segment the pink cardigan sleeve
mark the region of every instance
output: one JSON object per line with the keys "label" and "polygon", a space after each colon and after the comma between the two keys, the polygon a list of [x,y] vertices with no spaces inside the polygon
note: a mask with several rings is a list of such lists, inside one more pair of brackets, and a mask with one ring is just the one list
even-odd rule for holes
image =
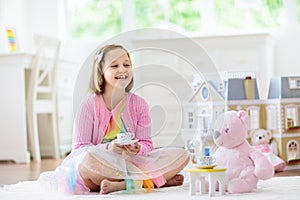
{"label": "pink cardigan sleeve", "polygon": [[137,107],[136,108],[137,116],[136,114],[137,119],[137,123],[135,133],[136,138],[139,139],[139,144],[141,145],[140,152],[139,150],[138,154],[144,154],[154,149],[152,140],[151,135],[151,119],[148,106],[145,100],[141,98],[138,100],[140,100],[139,103],[136,104]]}
{"label": "pink cardigan sleeve", "polygon": [[76,117],[74,121],[73,134],[73,149],[77,149],[86,146],[94,145],[92,143],[93,126],[94,120],[93,103],[94,105],[93,98],[86,98],[82,103],[76,115]]}

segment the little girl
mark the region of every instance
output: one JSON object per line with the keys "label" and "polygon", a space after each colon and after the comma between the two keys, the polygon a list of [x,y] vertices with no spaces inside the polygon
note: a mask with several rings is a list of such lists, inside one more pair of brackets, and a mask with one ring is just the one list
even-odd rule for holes
{"label": "little girl", "polygon": [[[132,62],[128,51],[123,47],[119,45],[107,45],[100,49],[95,56],[93,69],[90,80],[90,88],[92,92],[84,99],[76,116],[74,124],[73,143],[73,150],[55,171],[55,175],[59,185],[64,191],[76,194],[82,194],[91,191],[98,191],[102,194],[107,194],[111,192],[123,190],[131,191],[135,189],[182,185],[184,177],[178,174],[187,164],[189,160],[189,156],[186,150],[179,148],[166,148],[154,149],[151,137],[151,121],[148,106],[145,100],[137,95],[130,92],[133,86]],[[116,137],[118,133],[127,133],[131,133],[136,142],[134,144],[124,145],[117,142]]]}

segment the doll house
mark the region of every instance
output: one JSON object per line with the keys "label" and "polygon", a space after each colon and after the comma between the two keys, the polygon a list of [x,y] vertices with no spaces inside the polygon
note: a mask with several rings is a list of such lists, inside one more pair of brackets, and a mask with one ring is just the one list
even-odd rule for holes
{"label": "doll house", "polygon": [[299,152],[300,146],[300,126],[299,122],[300,94],[300,76],[296,77],[297,76],[291,77],[273,77],[270,81],[268,99],[266,102],[266,129],[271,130],[273,134],[273,138],[277,143],[278,149],[278,153],[281,158],[287,162],[287,169],[292,169],[299,168],[300,162],[300,156]]}
{"label": "doll house", "polygon": [[264,101],[260,100],[256,81],[255,74],[251,72],[223,72],[218,74],[219,79],[213,78],[206,75],[206,81],[200,80],[196,80],[196,88],[194,88],[194,93],[189,102],[184,103],[184,123],[182,131],[182,139],[184,140],[186,148],[194,152],[195,147],[195,143],[191,142],[200,137],[205,137],[208,146],[210,146],[210,152],[213,153],[216,147],[213,141],[212,134],[221,124],[220,120],[223,113],[227,110],[247,110],[250,117],[249,124],[249,130],[261,127],[261,123],[260,122],[264,115],[263,112]]}
{"label": "doll house", "polygon": [[218,129],[218,119],[226,110],[246,110],[249,116],[248,127],[249,131],[260,128],[272,130],[273,135],[273,139],[277,144],[279,157],[286,161],[287,165],[286,169],[294,169],[300,167],[299,157],[300,131],[299,111],[300,105],[300,77],[275,77],[271,79],[268,99],[264,100],[260,99],[259,93],[257,85],[257,80],[254,73],[250,72],[225,72],[220,74],[222,83],[211,81],[199,81],[189,102],[184,102],[184,122],[181,134],[187,148],[195,149],[195,143],[190,144],[198,133],[208,133],[208,140],[212,153],[215,148],[212,137],[213,130]]}
{"label": "doll house", "polygon": [[[222,83],[210,80],[208,81],[197,81],[198,85],[189,101],[184,103],[184,119],[183,131],[185,132],[200,129],[214,128],[216,118],[227,110],[247,110],[250,117],[249,124],[249,129],[255,129],[261,127],[261,122],[264,116],[264,101],[260,100],[256,81],[255,74],[251,72],[223,72],[218,75],[220,75]],[[249,85],[250,89],[244,85]],[[251,84],[246,83],[250,80]]]}
{"label": "doll house", "polygon": [[[183,126],[181,132],[181,137],[184,142],[186,148],[197,156],[204,155],[209,155],[214,151],[215,145],[213,141],[213,129],[212,125],[213,121],[219,114],[224,113],[224,100],[225,88],[224,83],[218,74],[206,74],[206,79],[205,80],[199,76],[194,76],[194,81],[193,85],[194,92],[192,96],[190,97],[188,102],[183,102],[183,115]],[[201,142],[202,149],[196,149]]]}

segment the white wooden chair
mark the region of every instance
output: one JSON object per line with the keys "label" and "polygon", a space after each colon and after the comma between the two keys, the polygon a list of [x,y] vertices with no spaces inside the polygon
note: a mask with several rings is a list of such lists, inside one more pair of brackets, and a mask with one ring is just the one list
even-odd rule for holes
{"label": "white wooden chair", "polygon": [[[30,76],[27,91],[27,113],[28,135],[31,152],[33,160],[38,162],[41,160],[40,143],[40,137],[52,138],[48,141],[52,146],[52,156],[55,158],[59,158],[58,132],[57,121],[57,113],[56,109],[57,105],[56,94],[56,69],[58,61],[61,43],[59,39],[53,37],[38,35],[34,35],[34,44],[36,48],[36,52],[32,60]],[[46,123],[39,124],[40,121],[37,115],[41,116],[41,114],[45,114]],[[44,134],[51,133],[50,137]]]}

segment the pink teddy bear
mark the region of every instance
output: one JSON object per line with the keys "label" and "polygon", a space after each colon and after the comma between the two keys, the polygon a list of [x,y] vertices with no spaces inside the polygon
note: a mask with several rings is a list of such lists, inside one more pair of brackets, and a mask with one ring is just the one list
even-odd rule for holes
{"label": "pink teddy bear", "polygon": [[247,112],[243,111],[227,111],[224,116],[224,120],[221,128],[219,131],[215,131],[214,138],[215,143],[218,147],[214,155],[216,158],[216,163],[218,167],[222,167],[227,168],[226,175],[226,190],[230,193],[238,193],[249,192],[256,188],[259,179],[266,180],[270,178],[274,175],[274,171],[272,165],[264,155],[259,151],[251,146],[246,139],[247,139],[247,130],[248,116]]}

